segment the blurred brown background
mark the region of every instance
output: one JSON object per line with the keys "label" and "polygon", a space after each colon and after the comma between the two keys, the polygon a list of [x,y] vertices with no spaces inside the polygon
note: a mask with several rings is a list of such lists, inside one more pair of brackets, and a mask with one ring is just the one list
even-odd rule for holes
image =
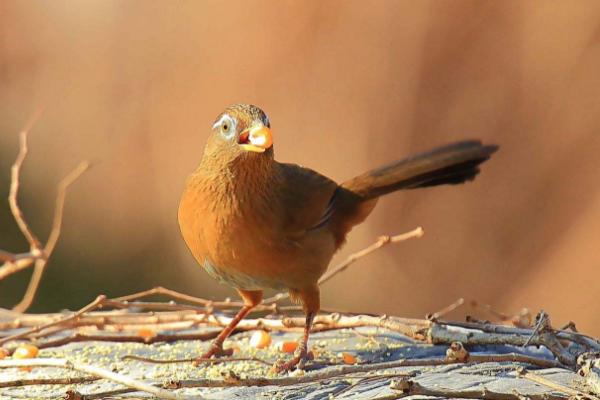
{"label": "blurred brown background", "polygon": [[[453,1],[325,1],[191,1],[100,1],[1,1],[0,10],[0,195],[7,198],[10,166],[18,150],[17,133],[38,106],[47,105],[46,112],[30,135],[30,154],[24,166],[21,204],[35,231],[44,239],[49,228],[57,181],[82,159],[89,159],[96,165],[69,191],[62,238],[50,264],[33,311],[80,307],[100,293],[119,295],[160,285],[211,298],[234,296],[234,291],[213,281],[193,261],[179,235],[175,213],[185,177],[197,164],[214,118],[228,103],[253,102],[268,111],[275,134],[277,159],[308,165],[340,181],[377,165],[454,140],[477,137],[502,147],[474,184],[401,193],[384,198],[366,223],[354,231],[336,261],[372,242],[378,235],[400,233],[422,224],[426,237],[382,249],[324,287],[323,307],[420,317],[462,297],[488,303],[505,312],[515,312],[524,306],[548,311],[557,325],[573,319],[583,331],[600,335],[600,3],[596,1],[531,2]],[[19,252],[27,249],[4,203],[0,209],[0,248]],[[0,283],[0,306],[14,305],[26,286],[26,272]],[[455,312],[457,319],[472,309]]]}

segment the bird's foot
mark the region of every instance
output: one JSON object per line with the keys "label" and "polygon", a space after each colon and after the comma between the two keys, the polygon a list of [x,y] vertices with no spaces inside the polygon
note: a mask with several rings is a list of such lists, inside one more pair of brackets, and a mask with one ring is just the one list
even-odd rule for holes
{"label": "bird's foot", "polygon": [[210,348],[204,353],[199,357],[194,360],[193,364],[196,366],[214,357],[214,358],[225,357],[229,357],[233,355],[234,349],[230,348],[226,349],[223,348],[222,343],[211,343]]}
{"label": "bird's foot", "polygon": [[278,373],[280,373],[294,370],[295,369],[303,370],[307,361],[310,361],[314,359],[314,356],[312,352],[304,350],[301,350],[297,355],[287,362],[279,361],[274,365],[274,370]]}

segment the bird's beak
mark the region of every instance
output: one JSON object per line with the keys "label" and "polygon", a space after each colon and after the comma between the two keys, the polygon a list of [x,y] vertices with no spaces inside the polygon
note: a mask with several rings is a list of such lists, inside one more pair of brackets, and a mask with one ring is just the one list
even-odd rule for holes
{"label": "bird's beak", "polygon": [[265,151],[271,147],[273,142],[271,130],[267,127],[262,125],[256,125],[251,128],[244,130],[241,134],[238,142],[242,149],[249,151],[261,153]]}

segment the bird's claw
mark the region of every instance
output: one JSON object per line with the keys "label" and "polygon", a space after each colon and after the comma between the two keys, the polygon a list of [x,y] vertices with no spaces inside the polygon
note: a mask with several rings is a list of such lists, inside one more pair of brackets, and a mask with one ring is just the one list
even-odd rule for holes
{"label": "bird's claw", "polygon": [[196,366],[214,357],[214,358],[225,357],[229,357],[233,355],[234,349],[232,348],[224,349],[221,344],[212,343],[209,349],[199,357],[194,360],[193,364]]}
{"label": "bird's claw", "polygon": [[314,359],[314,354],[310,351],[301,351],[298,355],[294,356],[290,361],[284,362],[281,360],[276,363],[273,368],[278,373],[286,372],[294,370],[294,369],[303,370],[305,366],[307,361],[310,361]]}

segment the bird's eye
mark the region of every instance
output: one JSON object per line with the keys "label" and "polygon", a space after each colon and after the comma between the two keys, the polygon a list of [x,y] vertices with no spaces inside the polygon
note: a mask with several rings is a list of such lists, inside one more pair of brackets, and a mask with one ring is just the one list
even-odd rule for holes
{"label": "bird's eye", "polygon": [[213,129],[215,129],[227,140],[232,139],[235,134],[236,130],[237,121],[229,115],[225,114],[221,116],[221,118],[213,124]]}

